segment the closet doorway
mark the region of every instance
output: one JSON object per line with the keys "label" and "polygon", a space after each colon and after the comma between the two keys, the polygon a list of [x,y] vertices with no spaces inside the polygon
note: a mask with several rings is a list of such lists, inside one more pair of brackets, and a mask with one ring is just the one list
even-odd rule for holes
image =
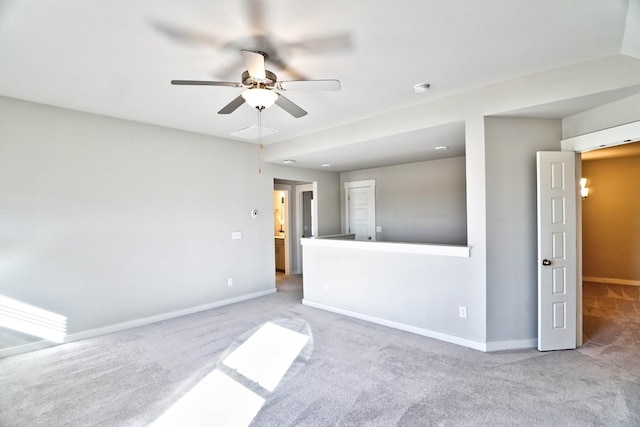
{"label": "closet doorway", "polygon": [[291,275],[290,238],[290,225],[291,221],[290,206],[290,200],[291,186],[283,184],[274,184],[273,201],[274,205],[273,208],[274,216],[273,229],[275,253],[275,270],[276,274]]}

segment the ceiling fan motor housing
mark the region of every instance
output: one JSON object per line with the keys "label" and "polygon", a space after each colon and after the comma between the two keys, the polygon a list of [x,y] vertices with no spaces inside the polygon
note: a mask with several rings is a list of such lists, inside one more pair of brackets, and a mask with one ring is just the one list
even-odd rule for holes
{"label": "ceiling fan motor housing", "polygon": [[265,78],[263,79],[257,78],[250,75],[248,70],[242,73],[242,84],[247,87],[266,87],[273,88],[277,80],[277,76],[272,72],[268,70],[264,70],[265,74]]}

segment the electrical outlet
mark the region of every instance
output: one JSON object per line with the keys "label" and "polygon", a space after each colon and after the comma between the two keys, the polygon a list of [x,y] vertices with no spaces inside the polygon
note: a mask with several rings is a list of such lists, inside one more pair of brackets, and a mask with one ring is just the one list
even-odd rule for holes
{"label": "electrical outlet", "polygon": [[467,318],[467,310],[466,306],[459,306],[459,317],[462,318]]}
{"label": "electrical outlet", "polygon": [[229,287],[233,286],[233,280],[232,278],[228,278],[227,283]]}
{"label": "electrical outlet", "polygon": [[324,282],[324,290],[327,291],[328,291],[329,287],[329,286],[328,282]]}

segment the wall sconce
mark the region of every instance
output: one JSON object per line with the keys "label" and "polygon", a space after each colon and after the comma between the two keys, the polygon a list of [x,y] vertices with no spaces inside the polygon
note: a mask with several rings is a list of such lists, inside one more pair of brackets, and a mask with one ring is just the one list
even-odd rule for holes
{"label": "wall sconce", "polygon": [[587,187],[586,186],[587,179],[585,178],[581,178],[580,181],[580,193],[582,197],[583,200],[587,198],[589,194],[589,188]]}

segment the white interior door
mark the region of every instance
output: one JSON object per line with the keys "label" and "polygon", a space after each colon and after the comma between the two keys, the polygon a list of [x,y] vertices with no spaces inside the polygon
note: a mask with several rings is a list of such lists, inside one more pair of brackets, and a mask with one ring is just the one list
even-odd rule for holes
{"label": "white interior door", "polygon": [[575,152],[537,152],[537,195],[538,241],[538,347],[540,351],[571,349],[576,348],[576,307],[577,303],[576,262],[577,255],[576,240],[576,198]]}
{"label": "white interior door", "polygon": [[375,222],[375,181],[362,181],[360,182],[353,182],[345,183],[347,227],[347,233],[351,234],[355,234],[355,240],[363,240],[376,241]]}

